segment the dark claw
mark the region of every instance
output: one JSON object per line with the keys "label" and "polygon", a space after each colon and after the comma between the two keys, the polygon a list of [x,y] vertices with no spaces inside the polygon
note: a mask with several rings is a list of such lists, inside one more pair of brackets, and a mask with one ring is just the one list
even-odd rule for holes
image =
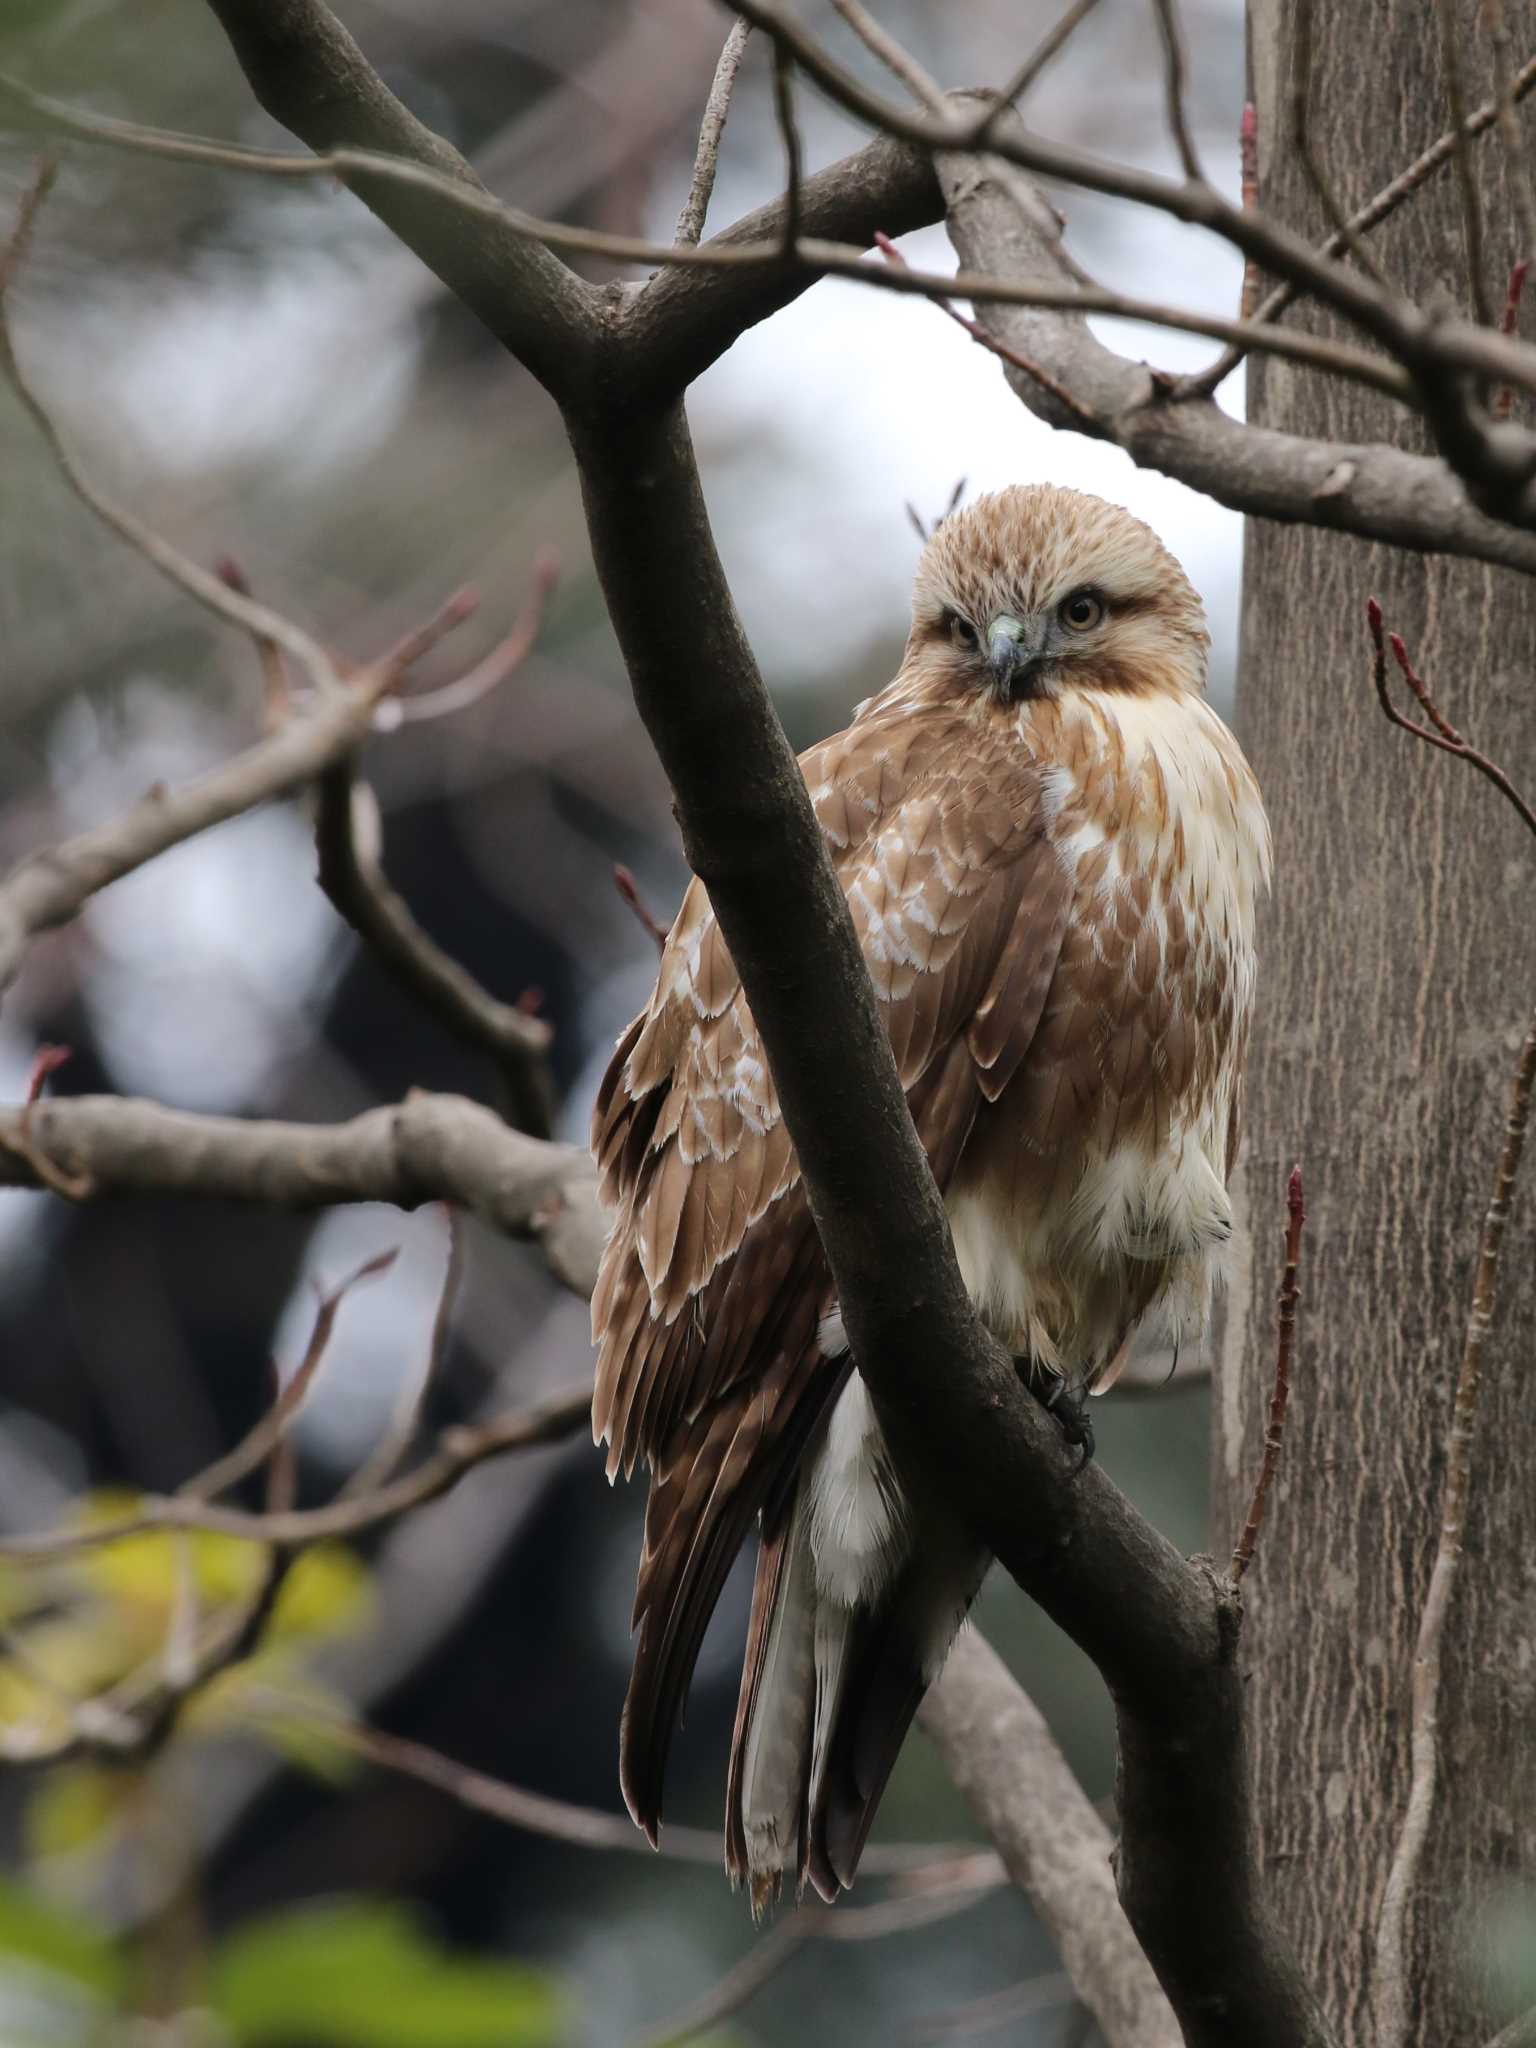
{"label": "dark claw", "polygon": [[1055,1417],[1067,1443],[1082,1452],[1073,1475],[1081,1472],[1092,1459],[1095,1451],[1094,1431],[1088,1415],[1086,1382],[1080,1382],[1074,1387],[1062,1376],[1053,1372],[1043,1372],[1033,1360],[1027,1358],[1016,1361],[1022,1376],[1043,1407]]}

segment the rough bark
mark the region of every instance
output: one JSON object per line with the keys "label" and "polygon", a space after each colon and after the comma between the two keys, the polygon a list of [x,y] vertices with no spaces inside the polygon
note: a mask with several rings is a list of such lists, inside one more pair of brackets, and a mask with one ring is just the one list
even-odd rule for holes
{"label": "rough bark", "polygon": [[[1219,1551],[1240,1524],[1262,1438],[1287,1164],[1305,1160],[1309,1219],[1301,1334],[1284,1459],[1248,1597],[1241,1656],[1249,1674],[1257,1798],[1271,1899],[1343,2039],[1369,2041],[1374,1931],[1408,1792],[1410,1664],[1436,1541],[1452,1391],[1509,1079],[1536,983],[1532,912],[1536,843],[1483,780],[1385,725],[1371,687],[1363,602],[1375,593],[1452,719],[1528,790],[1536,783],[1536,589],[1521,575],[1435,557],[1418,559],[1306,527],[1251,523],[1247,539],[1238,717],[1276,826],[1277,891],[1262,940],[1262,1001],[1253,1050],[1244,1181],[1252,1237],[1218,1378],[1213,1541]],[[1472,2048],[1509,2015],[1487,2011],[1479,1984],[1478,1928],[1495,1888],[1536,1874],[1536,1585],[1528,1562],[1536,1545],[1536,1413],[1527,1388],[1536,1297],[1536,1199],[1519,1189],[1504,1255],[1478,1435],[1467,1548],[1445,1646],[1438,1797],[1413,1906],[1408,1949],[1415,2040]],[[1386,180],[1447,118],[1436,9],[1418,0],[1319,0],[1314,12],[1312,134],[1345,208]],[[1296,12],[1278,0],[1249,0],[1263,206],[1310,233],[1327,227],[1289,137]],[[1268,360],[1251,369],[1250,416],[1267,429],[1366,441],[1391,433],[1390,409],[1373,395]],[[1471,306],[1456,180],[1431,183],[1372,243],[1386,270],[1426,298],[1438,279],[1460,312]],[[1498,151],[1476,168],[1487,219],[1488,296],[1500,306],[1518,235]],[[1469,98],[1491,88],[1489,47],[1475,0],[1453,0]],[[1428,445],[1398,418],[1405,446]],[[1312,308],[1292,316],[1332,331]]]}

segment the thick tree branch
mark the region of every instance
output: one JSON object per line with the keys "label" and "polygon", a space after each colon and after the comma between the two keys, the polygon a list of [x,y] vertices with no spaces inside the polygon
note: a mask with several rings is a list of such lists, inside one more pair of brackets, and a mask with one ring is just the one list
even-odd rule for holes
{"label": "thick tree branch", "polygon": [[[512,1130],[490,1110],[457,1096],[413,1094],[399,1105],[374,1109],[340,1125],[312,1125],[195,1115],[144,1101],[108,1096],[57,1097],[31,1106],[29,1142],[57,1167],[89,1177],[96,1193],[142,1193],[251,1201],[300,1210],[351,1202],[385,1202],[408,1210],[432,1200],[453,1200],[510,1237],[537,1242],[557,1280],[584,1298],[590,1294],[607,1225],[594,1200],[594,1167],[584,1149],[534,1139]],[[43,1186],[38,1169],[11,1143],[21,1126],[21,1110],[0,1111],[0,1187]]]}
{"label": "thick tree branch", "polygon": [[1111,1862],[1113,1837],[1071,1772],[1039,1712],[983,1638],[971,1628],[958,1637],[944,1671],[920,1710],[920,1724],[939,1750],[948,1771],[1052,1937],[1069,1975],[1111,2048],[1170,2048],[1181,2039],[1178,2023],[1126,1920],[1116,1894]]}
{"label": "thick tree branch", "polygon": [[[1536,537],[1478,511],[1448,464],[1379,444],[1349,445],[1307,439],[1241,424],[1207,399],[1176,400],[1146,367],[1105,347],[1077,314],[982,305],[979,322],[1000,341],[1033,359],[1100,417],[1102,436],[1124,449],[1138,464],[1172,476],[1233,509],[1263,517],[1326,526],[1417,549],[1463,555],[1536,572]],[[1060,227],[1052,210],[1026,177],[993,159],[946,157],[940,163],[951,237],[964,269],[993,271],[1020,280],[1075,282],[1081,276],[1062,248]],[[1091,432],[1029,374],[1004,370],[1011,386],[1029,408],[1053,424]]]}
{"label": "thick tree branch", "polygon": [[[344,146],[409,157],[475,189],[483,189],[473,170],[457,151],[409,112],[372,69],[347,31],[321,0],[209,0],[259,103],[271,116],[319,153]],[[348,180],[358,195],[549,389],[568,383],[591,349],[600,294],[547,250],[513,233],[493,216],[478,216],[446,203],[432,192],[361,175]]]}
{"label": "thick tree branch", "polygon": [[158,786],[118,818],[23,860],[0,884],[0,993],[14,980],[32,938],[75,917],[93,894],[194,835],[309,783],[331,765],[352,753],[367,736],[380,695],[395,679],[389,671],[375,668],[219,767],[174,790]]}

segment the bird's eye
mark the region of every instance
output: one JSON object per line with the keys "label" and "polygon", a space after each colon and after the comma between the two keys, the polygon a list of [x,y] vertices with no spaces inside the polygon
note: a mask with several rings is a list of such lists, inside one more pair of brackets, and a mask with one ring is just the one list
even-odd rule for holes
{"label": "bird's eye", "polygon": [[1085,587],[1071,593],[1058,607],[1058,616],[1062,625],[1072,632],[1081,633],[1092,629],[1104,618],[1106,607],[1102,594],[1090,587]]}
{"label": "bird's eye", "polygon": [[961,615],[953,611],[945,613],[945,620],[950,637],[954,644],[964,649],[973,651],[979,646],[979,637],[976,629],[972,623]]}

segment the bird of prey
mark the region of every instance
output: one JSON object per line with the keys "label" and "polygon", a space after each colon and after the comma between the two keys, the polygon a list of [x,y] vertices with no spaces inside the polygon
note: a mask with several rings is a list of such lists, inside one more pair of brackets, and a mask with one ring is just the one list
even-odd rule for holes
{"label": "bird of prey", "polygon": [[[1236,741],[1203,697],[1209,639],[1199,598],[1157,536],[1119,506],[1041,484],[1007,489],[946,516],[929,539],[916,576],[910,633],[896,679],[800,763],[869,968],[913,1118],[944,1199],[959,1267],[979,1315],[1040,1386],[1086,1390],[1112,1378],[1135,1326],[1156,1309],[1178,1330],[1199,1328],[1231,1220],[1229,1196],[1254,977],[1254,908],[1269,879],[1269,832],[1258,789]],[[830,1899],[851,1882],[881,1793],[922,1693],[937,1674],[990,1560],[964,1524],[906,1494],[847,1348],[830,1277],[754,1018],[701,883],[693,882],[667,940],[653,998],[620,1039],[594,1109],[593,1146],[614,1220],[592,1306],[599,1357],[593,1421],[612,1476],[643,1462],[652,1472],[635,1611],[638,1641],[621,1731],[621,1781],[630,1812],[655,1842],[667,1752],[706,1625],[734,1557],[755,1522],[761,1543],[729,1773],[725,1859],[760,1911],[788,1875]]]}

